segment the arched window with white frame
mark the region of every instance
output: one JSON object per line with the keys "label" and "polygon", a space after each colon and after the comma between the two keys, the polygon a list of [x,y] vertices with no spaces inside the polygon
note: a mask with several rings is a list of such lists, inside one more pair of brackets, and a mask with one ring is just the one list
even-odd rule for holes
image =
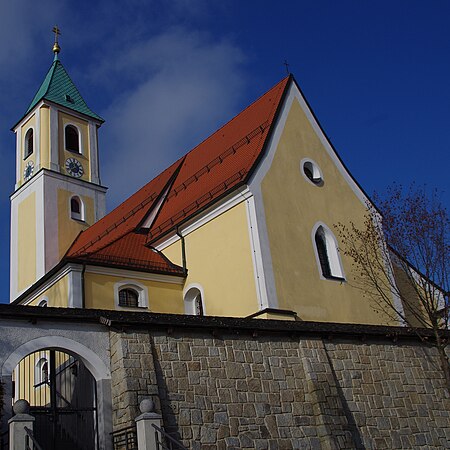
{"label": "arched window with white frame", "polygon": [[114,284],[114,294],[116,309],[133,309],[148,308],[148,298],[147,287],[141,283],[134,281],[122,281]]}
{"label": "arched window with white frame", "polygon": [[332,279],[340,281],[345,280],[345,277],[337,243],[335,236],[330,230],[330,229],[323,224],[317,224],[313,231],[314,247],[319,270],[322,276],[326,279]]}
{"label": "arched window with white frame", "polygon": [[77,220],[84,221],[84,205],[80,197],[76,196],[72,196],[70,199],[70,217],[73,219]]}
{"label": "arched window with white frame", "polygon": [[64,134],[65,140],[65,149],[71,152],[76,153],[81,153],[80,133],[77,127],[73,125],[69,124],[65,126]]}
{"label": "arched window with white frame", "polygon": [[35,387],[36,388],[48,383],[49,379],[49,368],[48,359],[45,357],[41,357],[37,362],[35,366],[34,388]]}
{"label": "arched window with white frame", "polygon": [[205,311],[203,291],[202,287],[198,285],[190,285],[185,291],[184,295],[185,313],[191,315],[205,316]]}

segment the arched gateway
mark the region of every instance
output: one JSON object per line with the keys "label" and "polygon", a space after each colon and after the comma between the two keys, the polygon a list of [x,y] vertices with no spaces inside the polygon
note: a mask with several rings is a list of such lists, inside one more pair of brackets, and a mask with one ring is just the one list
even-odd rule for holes
{"label": "arched gateway", "polygon": [[61,448],[82,448],[88,450],[100,450],[112,448],[108,434],[112,431],[111,422],[111,376],[109,366],[109,354],[108,333],[94,325],[61,326],[57,323],[10,320],[8,324],[2,323],[0,354],[0,368],[3,391],[2,434],[7,434],[7,422],[12,413],[12,403],[17,400],[24,399],[30,402],[30,412],[36,419],[34,423],[35,435],[42,447],[49,450]]}

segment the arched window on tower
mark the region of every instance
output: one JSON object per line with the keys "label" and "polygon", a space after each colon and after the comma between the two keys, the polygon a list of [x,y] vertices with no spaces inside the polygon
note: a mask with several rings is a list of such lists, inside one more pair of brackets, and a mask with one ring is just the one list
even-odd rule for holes
{"label": "arched window on tower", "polygon": [[80,153],[80,149],[79,134],[78,130],[75,126],[71,125],[66,125],[65,130],[65,146],[66,150],[76,153]]}
{"label": "arched window on tower", "polygon": [[25,137],[24,148],[24,159],[28,158],[33,152],[34,148],[34,137],[33,130],[31,127],[26,133]]}
{"label": "arched window on tower", "polygon": [[318,260],[323,277],[328,279],[345,280],[344,274],[335,237],[329,229],[321,225],[320,224],[315,233],[314,238]]}
{"label": "arched window on tower", "polygon": [[139,293],[135,290],[131,288],[125,288],[119,290],[119,306],[124,307],[131,307],[135,308],[139,307]]}
{"label": "arched window on tower", "polygon": [[83,204],[81,200],[78,196],[72,196],[70,200],[70,215],[72,219],[79,220],[84,220],[84,217]]}

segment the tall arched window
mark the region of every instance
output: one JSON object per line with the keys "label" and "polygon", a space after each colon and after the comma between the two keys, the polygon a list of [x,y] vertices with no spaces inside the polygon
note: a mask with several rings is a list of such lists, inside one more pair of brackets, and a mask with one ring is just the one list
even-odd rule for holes
{"label": "tall arched window", "polygon": [[139,294],[136,290],[129,288],[119,289],[119,306],[124,307],[132,307],[136,308],[139,307]]}
{"label": "tall arched window", "polygon": [[80,149],[79,134],[78,130],[75,126],[71,125],[66,125],[65,130],[65,146],[66,150],[77,153],[80,153]]}
{"label": "tall arched window", "polygon": [[83,205],[81,199],[77,196],[72,196],[70,200],[70,215],[72,219],[80,220],[84,220],[83,207]]}
{"label": "tall arched window", "polygon": [[34,148],[34,137],[33,130],[31,127],[26,133],[25,137],[24,146],[24,159],[28,158],[33,152]]}
{"label": "tall arched window", "polygon": [[185,306],[185,310],[186,314],[202,316],[204,315],[204,304],[201,292],[199,288],[195,287],[190,287],[187,291],[184,296]]}
{"label": "tall arched window", "polygon": [[345,280],[336,240],[332,232],[327,228],[321,225],[316,230],[314,237],[314,239],[316,250],[321,272],[324,278],[330,279]]}

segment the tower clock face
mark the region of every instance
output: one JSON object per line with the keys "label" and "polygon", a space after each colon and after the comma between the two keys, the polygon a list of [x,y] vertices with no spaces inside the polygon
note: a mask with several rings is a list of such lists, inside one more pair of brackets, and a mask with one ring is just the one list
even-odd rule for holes
{"label": "tower clock face", "polygon": [[77,159],[73,158],[68,158],[65,163],[65,167],[67,172],[72,176],[78,178],[82,176],[84,172],[83,166],[82,165]]}
{"label": "tower clock face", "polygon": [[34,168],[34,164],[33,161],[30,161],[26,164],[23,175],[25,181],[26,181],[32,177]]}

